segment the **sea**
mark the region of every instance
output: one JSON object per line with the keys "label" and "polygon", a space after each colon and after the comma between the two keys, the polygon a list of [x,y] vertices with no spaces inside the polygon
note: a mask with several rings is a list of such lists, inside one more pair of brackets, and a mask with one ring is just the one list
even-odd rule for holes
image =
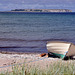
{"label": "sea", "polygon": [[47,50],[46,45],[48,41],[63,41],[70,42],[75,44],[75,13],[73,12],[57,13],[30,13],[26,12],[28,13],[22,12],[0,12],[0,52],[2,51],[11,52],[15,52],[32,53],[47,53]]}

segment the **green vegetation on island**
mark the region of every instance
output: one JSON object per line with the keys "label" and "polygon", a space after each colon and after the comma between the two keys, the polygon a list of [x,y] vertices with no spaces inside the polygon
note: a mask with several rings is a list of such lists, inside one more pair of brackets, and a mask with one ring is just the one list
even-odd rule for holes
{"label": "green vegetation on island", "polygon": [[71,10],[67,9],[13,9],[15,10],[11,10],[11,12],[73,12]]}

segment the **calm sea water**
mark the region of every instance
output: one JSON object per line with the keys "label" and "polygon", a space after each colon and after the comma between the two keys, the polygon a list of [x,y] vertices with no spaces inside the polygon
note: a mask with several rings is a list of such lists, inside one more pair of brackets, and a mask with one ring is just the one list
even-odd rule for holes
{"label": "calm sea water", "polygon": [[42,14],[38,13],[0,13],[0,51],[7,51],[22,52],[30,52],[30,53],[34,52],[38,52],[42,53],[43,52],[47,52],[46,45],[47,41],[55,40],[66,41],[71,42],[75,44],[75,13],[40,13]]}

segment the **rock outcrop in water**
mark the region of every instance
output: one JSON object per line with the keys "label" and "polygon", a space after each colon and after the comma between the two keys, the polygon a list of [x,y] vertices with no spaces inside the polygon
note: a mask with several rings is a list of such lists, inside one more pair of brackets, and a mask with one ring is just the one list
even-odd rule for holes
{"label": "rock outcrop in water", "polygon": [[11,12],[73,12],[71,10],[65,9],[13,9],[15,10],[11,10]]}

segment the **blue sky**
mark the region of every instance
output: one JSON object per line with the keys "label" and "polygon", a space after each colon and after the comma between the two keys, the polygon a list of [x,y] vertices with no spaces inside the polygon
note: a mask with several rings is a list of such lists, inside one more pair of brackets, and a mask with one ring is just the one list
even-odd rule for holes
{"label": "blue sky", "polygon": [[69,9],[75,12],[75,0],[0,0],[0,11],[6,11],[14,9]]}

